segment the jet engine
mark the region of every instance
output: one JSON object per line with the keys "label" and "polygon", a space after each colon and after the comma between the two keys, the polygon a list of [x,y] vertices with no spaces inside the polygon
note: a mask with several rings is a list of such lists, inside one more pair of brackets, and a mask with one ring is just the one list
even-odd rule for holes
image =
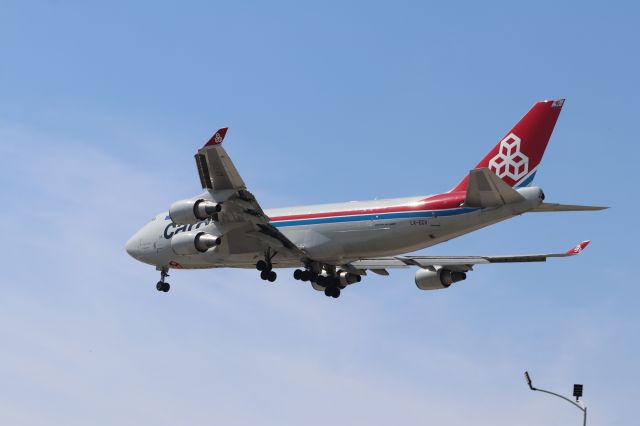
{"label": "jet engine", "polygon": [[169,210],[169,216],[173,222],[180,225],[193,224],[206,219],[221,211],[221,204],[211,201],[200,199],[196,200],[184,200],[178,201],[172,204]]}
{"label": "jet engine", "polygon": [[434,290],[448,288],[453,283],[467,279],[466,278],[466,273],[462,272],[452,271],[444,268],[440,268],[436,272],[424,269],[421,269],[416,272],[415,278],[415,282],[418,288],[422,290]]}
{"label": "jet engine", "polygon": [[203,253],[210,249],[218,246],[221,242],[221,238],[215,235],[202,232],[184,232],[173,236],[170,241],[171,248],[176,255],[191,255]]}

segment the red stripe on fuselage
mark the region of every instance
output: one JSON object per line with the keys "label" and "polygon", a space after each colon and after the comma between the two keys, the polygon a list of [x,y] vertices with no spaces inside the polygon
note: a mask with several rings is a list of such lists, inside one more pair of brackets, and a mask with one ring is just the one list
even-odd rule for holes
{"label": "red stripe on fuselage", "polygon": [[341,216],[349,216],[367,214],[377,214],[416,211],[443,210],[447,209],[458,208],[464,201],[466,193],[463,191],[459,191],[435,195],[409,204],[377,208],[365,209],[341,211],[314,213],[293,215],[279,216],[270,218],[271,221],[280,221],[306,219],[334,217]]}

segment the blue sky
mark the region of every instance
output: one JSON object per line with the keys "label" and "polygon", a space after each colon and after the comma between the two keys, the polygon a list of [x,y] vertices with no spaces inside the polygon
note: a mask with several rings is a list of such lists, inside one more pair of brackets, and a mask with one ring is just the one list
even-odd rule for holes
{"label": "blue sky", "polygon": [[[580,413],[563,402],[528,391],[521,374],[528,368],[538,385],[569,394],[573,383],[583,383],[593,424],[630,425],[638,395],[638,301],[635,167],[640,154],[637,143],[639,10],[635,3],[542,2],[514,5],[510,2],[154,2],[3,1],[0,10],[0,141],[4,269],[0,304],[0,423],[13,425],[202,424],[477,424],[564,425],[579,422]],[[450,189],[538,99],[568,98],[535,181],[553,202],[613,205],[607,212],[526,215],[433,248],[432,254],[497,254],[563,250],[586,238],[594,242],[581,257],[539,264],[479,266],[466,282],[439,293],[416,290],[412,271],[396,271],[390,278],[369,277],[334,301],[283,274],[275,285],[267,285],[252,271],[177,271],[171,275],[172,290],[167,296],[155,292],[156,271],[129,258],[122,248],[128,237],[156,213],[200,190],[192,154],[218,127],[229,126],[226,147],[249,186],[264,207],[427,194]]]}

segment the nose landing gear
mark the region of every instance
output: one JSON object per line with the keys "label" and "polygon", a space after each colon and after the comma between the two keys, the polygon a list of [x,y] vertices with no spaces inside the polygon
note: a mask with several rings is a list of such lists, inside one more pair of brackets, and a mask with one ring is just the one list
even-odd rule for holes
{"label": "nose landing gear", "polygon": [[156,287],[157,291],[163,292],[167,293],[170,289],[170,284],[167,282],[165,282],[165,278],[169,276],[168,272],[168,268],[164,267],[163,266],[160,270],[161,274],[161,280],[157,282]]}

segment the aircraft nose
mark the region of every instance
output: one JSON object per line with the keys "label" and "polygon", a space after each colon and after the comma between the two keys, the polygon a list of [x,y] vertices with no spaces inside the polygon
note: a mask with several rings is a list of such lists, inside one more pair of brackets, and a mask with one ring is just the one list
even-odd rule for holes
{"label": "aircraft nose", "polygon": [[140,238],[139,238],[137,233],[136,233],[129,239],[125,245],[125,249],[128,254],[135,259],[138,259],[140,256]]}

